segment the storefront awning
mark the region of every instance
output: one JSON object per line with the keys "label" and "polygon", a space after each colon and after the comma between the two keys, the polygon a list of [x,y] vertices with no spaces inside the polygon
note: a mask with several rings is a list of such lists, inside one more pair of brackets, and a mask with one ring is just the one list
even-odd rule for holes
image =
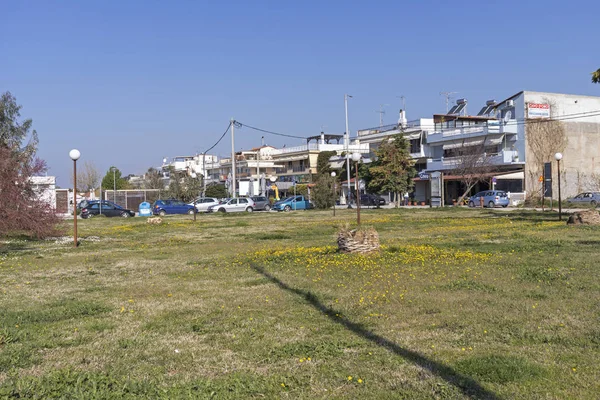
{"label": "storefront awning", "polygon": [[502,175],[497,175],[495,176],[496,180],[524,180],[524,173],[525,172],[521,171],[520,172],[516,172]]}
{"label": "storefront awning", "polygon": [[501,144],[504,138],[504,135],[501,136],[497,138],[486,138],[485,142],[485,146],[490,146],[497,145]]}
{"label": "storefront awning", "polygon": [[343,160],[338,160],[340,161],[330,161],[329,164],[330,168],[333,169],[341,169],[345,163],[347,161]]}
{"label": "storefront awning", "polygon": [[407,135],[404,136],[405,139],[410,140],[420,139],[421,137],[421,132],[417,132],[415,133],[414,133]]}
{"label": "storefront awning", "polygon": [[443,149],[445,150],[449,149],[453,149],[472,146],[481,145],[484,143],[484,138],[473,138],[469,139],[464,139],[464,140],[452,143],[448,143],[443,145]]}

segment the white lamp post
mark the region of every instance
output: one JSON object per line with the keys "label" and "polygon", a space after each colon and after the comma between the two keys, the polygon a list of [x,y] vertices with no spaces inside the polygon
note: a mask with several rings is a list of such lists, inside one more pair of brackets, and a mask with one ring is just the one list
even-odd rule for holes
{"label": "white lamp post", "polygon": [[356,195],[357,217],[357,223],[360,227],[360,201],[359,184],[358,182],[359,176],[358,172],[359,162],[362,157],[361,153],[356,152],[352,154],[352,160],[355,161],[355,181]]}
{"label": "white lamp post", "polygon": [[76,167],[76,163],[80,156],[80,152],[76,149],[72,149],[69,153],[70,158],[73,160],[73,176],[74,182],[73,195],[74,199],[73,202],[74,208],[73,212],[74,218],[74,247],[78,247],[77,232],[77,187],[76,180],[77,182]]}
{"label": "white lamp post", "polygon": [[563,157],[562,153],[558,152],[554,156],[557,162],[558,185],[558,192],[559,212],[559,221],[563,220],[562,219],[562,215],[561,196],[561,189],[560,168],[560,162]]}

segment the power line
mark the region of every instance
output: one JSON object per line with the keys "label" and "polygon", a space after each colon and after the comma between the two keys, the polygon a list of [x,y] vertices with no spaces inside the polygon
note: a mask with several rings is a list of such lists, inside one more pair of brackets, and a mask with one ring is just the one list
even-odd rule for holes
{"label": "power line", "polygon": [[263,129],[255,127],[245,124],[238,122],[240,121],[235,121],[233,122],[237,124],[236,126],[242,127],[246,127],[254,130],[270,134],[278,136],[287,137],[291,138],[306,139],[306,137],[304,137],[276,132]]}
{"label": "power line", "polygon": [[203,152],[203,154],[205,154],[217,146],[227,133],[229,130],[231,126],[231,121],[228,125],[226,130],[225,131],[214,145]]}

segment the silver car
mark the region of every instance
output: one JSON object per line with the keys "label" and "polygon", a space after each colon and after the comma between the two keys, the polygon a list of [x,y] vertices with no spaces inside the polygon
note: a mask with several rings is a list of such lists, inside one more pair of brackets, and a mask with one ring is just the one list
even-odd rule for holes
{"label": "silver car", "polygon": [[[218,199],[208,197],[206,198],[198,197],[195,202],[196,204],[196,208],[198,212],[208,212],[209,207],[214,205],[218,205],[219,203]],[[194,201],[188,204],[190,205],[194,205]]]}
{"label": "silver car", "polygon": [[567,199],[567,203],[575,205],[590,205],[596,207],[600,202],[600,192],[583,192],[572,198]]}
{"label": "silver car", "polygon": [[253,212],[255,208],[255,202],[250,198],[233,198],[224,203],[216,205],[213,205],[208,208],[208,212]]}
{"label": "silver car", "polygon": [[469,199],[468,206],[471,207],[479,206],[482,196],[483,198],[483,203],[484,207],[493,208],[497,206],[507,207],[509,205],[509,201],[507,193],[503,191],[499,190],[488,190],[476,194]]}
{"label": "silver car", "polygon": [[271,209],[270,202],[268,198],[264,196],[252,196],[251,198],[255,203],[254,211],[258,211],[262,211],[260,210],[268,211]]}

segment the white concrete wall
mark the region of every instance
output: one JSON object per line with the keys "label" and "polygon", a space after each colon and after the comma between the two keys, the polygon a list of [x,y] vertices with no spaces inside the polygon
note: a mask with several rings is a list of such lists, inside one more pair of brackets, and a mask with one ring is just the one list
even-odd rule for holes
{"label": "white concrete wall", "polygon": [[40,200],[49,204],[52,208],[56,209],[56,178],[53,176],[34,176],[29,179],[33,185],[35,191]]}

